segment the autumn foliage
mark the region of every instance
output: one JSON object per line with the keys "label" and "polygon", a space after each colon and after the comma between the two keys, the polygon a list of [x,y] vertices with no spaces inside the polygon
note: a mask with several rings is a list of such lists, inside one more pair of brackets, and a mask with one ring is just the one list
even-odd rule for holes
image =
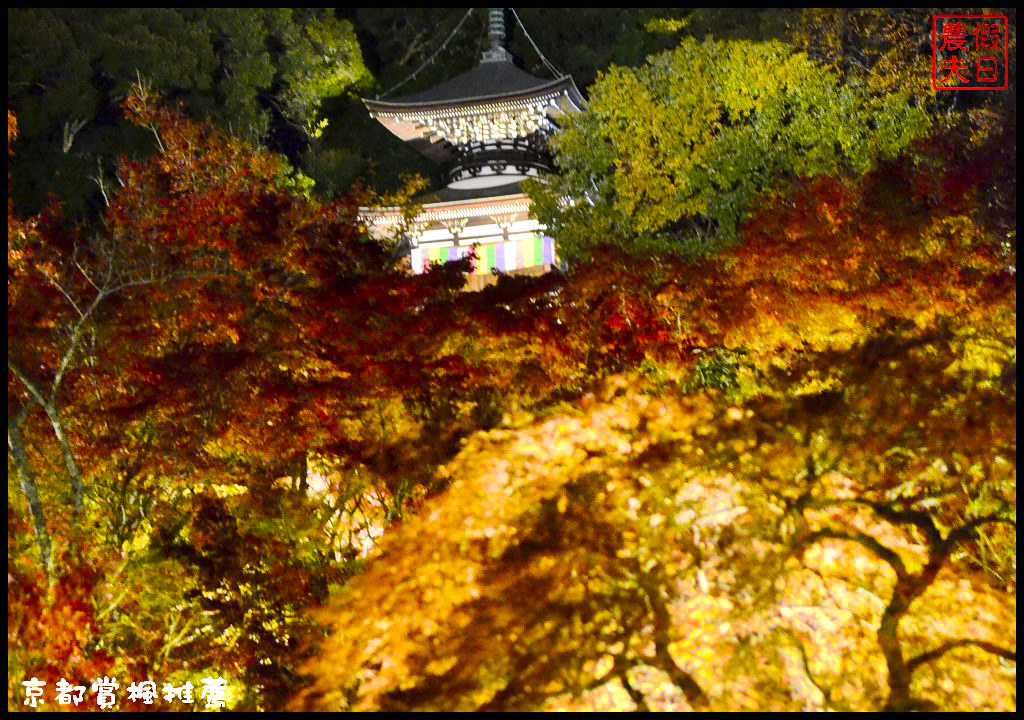
{"label": "autumn foliage", "polygon": [[[356,198],[326,206],[305,194],[281,160],[184,118],[137,89],[124,110],[161,148],[150,162],[123,162],[100,223],[70,226],[55,207],[38,218],[17,218],[9,202],[9,706],[22,706],[25,677],[87,685],[100,675],[185,682],[213,672],[229,679],[233,709],[482,710],[604,708],[750,710],[1015,709],[1015,283],[1006,222],[985,204],[1006,191],[1008,154],[998,135],[978,150],[992,162],[971,164],[942,156],[943,138],[861,176],[788,178],[758,200],[734,250],[693,263],[593,244],[592,262],[540,278],[504,277],[480,292],[461,292],[467,267],[454,263],[414,276],[360,228]],[[13,118],[9,114],[9,148],[17,153]]]}
{"label": "autumn foliage", "polygon": [[[799,181],[766,202],[748,225],[743,247],[695,267],[657,258],[628,258],[611,248],[569,273],[536,321],[549,335],[566,388],[583,375],[608,379],[583,387],[580,401],[512,418],[504,426],[474,436],[439,474],[452,485],[384,540],[380,554],[325,615],[335,631],[309,669],[318,679],[297,707],[397,710],[514,710],[530,708],[707,708],[726,710],[1012,709],[1015,705],[1015,479],[1014,280],[998,224],[977,216],[978,193],[990,191],[994,176],[978,173],[966,187],[959,167],[944,179],[892,165],[847,184],[824,177]],[[897,204],[887,195],[904,188]]]}

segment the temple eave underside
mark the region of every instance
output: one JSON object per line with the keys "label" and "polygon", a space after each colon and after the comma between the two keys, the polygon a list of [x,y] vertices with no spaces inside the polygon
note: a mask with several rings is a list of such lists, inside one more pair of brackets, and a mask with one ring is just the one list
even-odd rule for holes
{"label": "temple eave underside", "polygon": [[536,232],[541,229],[541,224],[529,216],[530,200],[524,193],[480,200],[445,202],[426,204],[407,227],[402,212],[395,207],[366,214],[373,234],[385,235],[398,231],[405,233],[412,247],[435,244],[456,245],[469,245],[475,242],[497,242],[511,235]]}
{"label": "temple eave underside", "polygon": [[446,142],[456,146],[474,142],[484,142],[527,136],[539,131],[548,132],[552,129],[552,123],[565,114],[561,100],[566,97],[562,92],[526,100],[507,101],[462,107],[386,109],[372,109],[372,115],[397,137],[407,142],[426,141],[432,144]]}

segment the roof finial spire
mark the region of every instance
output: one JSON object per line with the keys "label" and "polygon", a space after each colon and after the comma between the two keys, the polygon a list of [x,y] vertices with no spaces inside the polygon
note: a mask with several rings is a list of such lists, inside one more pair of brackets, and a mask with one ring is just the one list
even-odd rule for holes
{"label": "roof finial spire", "polygon": [[488,33],[490,46],[482,55],[481,62],[512,62],[512,56],[505,47],[506,38],[505,17],[505,8],[490,8],[488,15]]}

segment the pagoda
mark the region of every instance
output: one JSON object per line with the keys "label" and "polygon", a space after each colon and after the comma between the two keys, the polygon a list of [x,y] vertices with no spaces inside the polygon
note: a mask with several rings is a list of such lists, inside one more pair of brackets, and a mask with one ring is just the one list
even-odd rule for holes
{"label": "pagoda", "polygon": [[[433,262],[455,260],[466,256],[476,244],[478,261],[469,285],[478,287],[486,283],[485,277],[494,271],[536,273],[545,272],[558,264],[554,241],[529,213],[531,202],[520,186],[527,178],[541,178],[553,168],[547,141],[557,129],[557,121],[568,113],[579,112],[586,104],[569,75],[546,81],[517,68],[505,44],[504,9],[491,9],[488,18],[489,46],[476,67],[426,90],[386,100],[362,100],[371,114],[393,134],[444,167],[445,188],[415,199],[423,208],[405,232],[412,272],[420,273]],[[391,234],[402,224],[402,213],[397,210],[377,212],[371,218],[371,230],[379,235]]]}

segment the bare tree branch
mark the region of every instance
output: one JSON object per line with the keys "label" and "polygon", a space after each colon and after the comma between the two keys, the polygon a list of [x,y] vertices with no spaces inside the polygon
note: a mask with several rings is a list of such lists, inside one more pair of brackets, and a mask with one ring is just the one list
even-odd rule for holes
{"label": "bare tree branch", "polygon": [[907,669],[912,672],[922,665],[935,661],[951,650],[961,647],[977,647],[990,653],[1009,660],[1016,661],[1016,652],[987,641],[970,639],[956,639],[947,641],[932,650],[922,653],[907,661]]}
{"label": "bare tree branch", "polygon": [[629,681],[625,668],[619,669],[616,675],[627,693],[636,705],[636,712],[650,712],[650,708],[647,704],[643,692],[633,686]]}
{"label": "bare tree branch", "polygon": [[795,556],[803,553],[807,548],[823,539],[843,540],[856,543],[867,549],[891,566],[898,578],[905,578],[909,576],[907,569],[901,557],[895,552],[871,536],[863,533],[856,533],[846,532],[829,529],[823,529],[813,532],[805,538],[798,542],[794,550]]}
{"label": "bare tree branch", "polygon": [[28,501],[33,521],[36,543],[44,570],[48,577],[52,582],[53,560],[52,543],[46,526],[45,511],[40,497],[38,484],[27,455],[20,427],[31,407],[31,403],[25,405],[14,421],[8,421],[8,447],[15,464],[21,487]]}

